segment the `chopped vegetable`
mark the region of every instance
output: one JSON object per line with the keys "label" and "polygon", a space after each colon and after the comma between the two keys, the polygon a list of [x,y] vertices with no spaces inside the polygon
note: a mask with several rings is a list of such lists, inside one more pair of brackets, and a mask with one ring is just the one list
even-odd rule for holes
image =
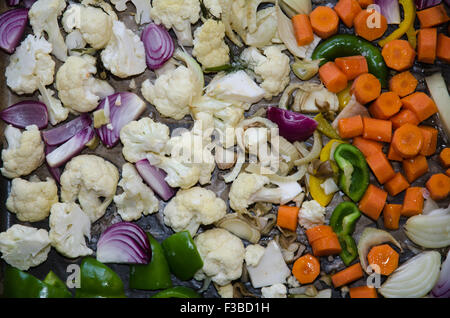
{"label": "chopped vegetable", "polygon": [[360,75],[368,72],[368,68],[367,61],[365,57],[360,55],[344,57],[339,57],[334,60],[336,64],[346,76],[349,81],[355,79]]}
{"label": "chopped vegetable", "polygon": [[376,99],[380,95],[382,86],[379,80],[373,75],[369,73],[365,73],[358,76],[354,81],[350,90],[350,93],[354,95],[357,101],[362,104],[366,104]]}
{"label": "chopped vegetable", "polygon": [[332,127],[337,130],[338,123],[340,119],[345,118],[361,115],[361,117],[369,117],[370,115],[366,107],[362,105],[356,100],[354,96],[352,96],[348,103],[340,113],[336,117],[332,123]]}
{"label": "chopped vegetable", "polygon": [[385,17],[387,19],[387,23],[390,24],[400,24],[401,18],[400,19],[400,14],[399,1],[397,0],[375,0],[374,3],[375,4],[379,6],[381,11],[380,10],[381,15]]}
{"label": "chopped vegetable", "polygon": [[[330,138],[340,140],[341,138],[334,128],[331,125],[328,120],[324,117],[322,113],[320,113],[314,117],[314,120],[318,123],[317,128],[321,133]],[[322,160],[325,161],[327,160]]]}
{"label": "chopped vegetable", "polygon": [[383,146],[380,142],[375,141],[363,138],[364,137],[355,137],[352,144],[356,147],[363,153],[366,158],[372,154],[380,152],[382,152]]}
{"label": "chopped vegetable", "polygon": [[[394,40],[398,39],[408,32],[410,33],[414,28],[414,21],[416,16],[416,12],[413,0],[399,0],[398,2],[402,6],[404,14],[404,19],[400,23],[398,28],[387,37],[379,41],[379,45],[382,47],[388,43]],[[396,2],[398,1],[380,1],[381,2]],[[408,36],[408,41],[410,40],[410,36]],[[414,39],[415,41],[415,34]],[[398,3],[397,5],[398,8]]]}
{"label": "chopped vegetable", "polygon": [[349,289],[349,292],[350,298],[378,298],[378,295],[376,290],[374,287],[366,286],[359,286],[357,287],[353,287]]}
{"label": "chopped vegetable", "polygon": [[383,214],[384,226],[388,229],[393,230],[397,230],[399,227],[399,222],[401,214],[402,205],[400,204],[386,204],[383,210]]}
{"label": "chopped vegetable", "polygon": [[61,144],[65,142],[74,136],[82,130],[91,125],[92,121],[88,114],[81,114],[80,116],[66,123],[54,128],[42,132],[42,137],[46,144],[52,146],[56,146]]}
{"label": "chopped vegetable", "polygon": [[420,10],[427,9],[427,8],[435,6],[441,3],[443,1],[441,0],[415,0],[415,4],[418,10]]}
{"label": "chopped vegetable", "polygon": [[411,183],[423,175],[428,172],[429,168],[428,163],[425,156],[419,155],[418,156],[411,158],[403,160],[402,164],[405,175],[409,183]]}
{"label": "chopped vegetable", "polygon": [[357,263],[347,268],[343,270],[342,270],[331,276],[332,281],[333,285],[335,288],[340,287],[346,285],[363,277],[363,271],[360,263]]}
{"label": "chopped vegetable", "polygon": [[438,132],[438,130],[432,127],[428,126],[418,126],[421,130],[423,137],[424,141],[423,146],[420,152],[421,155],[426,156],[430,156],[434,154],[435,154],[437,146]]}
{"label": "chopped vegetable", "polygon": [[31,125],[36,125],[40,129],[47,127],[48,123],[48,115],[46,106],[42,103],[36,101],[28,100],[26,101],[22,101],[8,107],[0,112],[0,118],[7,123],[12,125],[17,128],[21,128],[23,129]]}
{"label": "chopped vegetable", "polygon": [[136,168],[140,175],[143,179],[152,189],[154,191],[165,201],[169,200],[171,198],[176,194],[173,188],[171,188],[165,180],[167,174],[163,170],[155,167],[151,165],[147,159],[140,160],[136,164]]}
{"label": "chopped vegetable", "polygon": [[367,163],[380,184],[384,184],[395,176],[395,172],[391,164],[386,156],[383,152],[377,152],[372,154],[366,158]]}
{"label": "chopped vegetable", "polygon": [[293,265],[292,272],[296,279],[302,284],[308,284],[313,282],[317,278],[320,273],[320,264],[317,258],[311,254],[307,254],[302,256],[295,261]]}
{"label": "chopped vegetable", "polygon": [[201,298],[201,296],[191,288],[183,286],[174,286],[176,287],[169,288],[159,292],[152,296],[150,297],[153,298]]}
{"label": "chopped vegetable", "polygon": [[364,194],[359,203],[359,208],[366,216],[370,217],[373,221],[377,221],[383,209],[387,199],[387,192],[371,184],[370,184]]}
{"label": "chopped vegetable", "polygon": [[441,270],[438,281],[432,290],[431,293],[432,296],[438,298],[449,298],[450,296],[450,252],[448,252],[445,260],[442,264]]}
{"label": "chopped vegetable", "polygon": [[450,64],[450,37],[447,36],[441,33],[438,34],[437,43],[436,56],[445,62]]}
{"label": "chopped vegetable", "polygon": [[347,78],[345,74],[338,68],[334,62],[327,62],[319,68],[319,76],[321,80],[325,86],[330,92],[337,93],[341,91],[347,87]]}
{"label": "chopped vegetable", "polygon": [[422,92],[416,92],[401,99],[403,107],[412,111],[417,117],[419,121],[423,121],[427,119],[439,111],[434,101],[429,96]]}
{"label": "chopped vegetable", "polygon": [[338,32],[338,28],[339,22],[339,18],[337,14],[332,8],[325,6],[317,6],[309,15],[311,23],[312,28],[315,34],[317,34],[320,38],[324,39],[328,38]]}
{"label": "chopped vegetable", "polygon": [[11,54],[13,53],[20,42],[23,35],[26,27],[28,23],[28,9],[18,8],[7,11],[0,15],[0,47],[8,53]]}
{"label": "chopped vegetable", "polygon": [[437,40],[437,28],[427,28],[425,29],[419,29],[417,36],[417,61],[424,63],[433,64],[435,60],[436,56]]}
{"label": "chopped vegetable", "polygon": [[450,192],[450,178],[444,174],[442,173],[437,173],[439,174],[434,174],[430,177],[426,183],[426,187],[429,192],[432,199],[438,201],[436,200],[441,200],[446,198],[449,196]]}
{"label": "chopped vegetable", "polygon": [[369,108],[369,111],[374,118],[379,119],[386,120],[388,119],[400,111],[402,104],[400,98],[396,93],[392,92],[384,92],[373,102]]}
{"label": "chopped vegetable", "polygon": [[291,68],[294,74],[300,79],[304,81],[306,81],[310,79],[316,75],[318,73],[320,60],[311,61],[304,59],[305,60],[296,59],[294,63],[292,65],[291,63]]}
{"label": "chopped vegetable", "polygon": [[369,41],[373,41],[383,36],[386,31],[388,26],[388,22],[385,16],[377,11],[373,9],[371,10],[363,10],[358,13],[353,21],[354,25],[355,34]]}
{"label": "chopped vegetable", "polygon": [[384,184],[384,188],[391,196],[395,196],[407,189],[410,185],[404,176],[401,172],[398,172]]}
{"label": "chopped vegetable", "polygon": [[355,137],[362,135],[363,131],[363,121],[361,115],[345,118],[343,118],[339,120],[338,125],[339,134],[341,138],[347,139]]}
{"label": "chopped vegetable", "polygon": [[352,28],[354,19],[358,13],[362,10],[360,5],[359,4],[356,0],[339,0],[337,4],[334,7],[334,9],[343,23],[349,28]]}
{"label": "chopped vegetable", "polygon": [[416,54],[416,53],[409,42],[405,40],[400,40],[396,39],[391,41],[384,45],[381,53],[385,62],[388,67],[400,72],[408,69],[412,67]]}
{"label": "chopped vegetable", "polygon": [[295,232],[297,228],[298,223],[298,219],[299,207],[293,206],[288,206],[282,205],[278,208],[277,219],[277,224],[279,227],[287,229]]}
{"label": "chopped vegetable", "polygon": [[374,265],[378,266],[380,275],[390,275],[398,266],[399,254],[387,244],[373,246],[367,256],[368,260],[370,266]]}
{"label": "chopped vegetable", "polygon": [[413,125],[418,125],[420,122],[416,115],[411,110],[407,109],[402,109],[401,111],[389,119],[392,123],[392,126],[394,130],[395,130],[400,127],[407,123],[409,123]]}
{"label": "chopped vegetable", "polygon": [[447,86],[441,73],[436,73],[431,76],[425,78],[425,81],[432,97],[438,109],[440,122],[444,129],[444,130],[450,139],[450,110],[448,106],[450,103],[450,97],[447,88]]}
{"label": "chopped vegetable", "polygon": [[97,244],[97,260],[103,263],[141,264],[148,264],[151,259],[151,247],[147,236],[141,228],[133,223],[129,222],[119,222],[107,228],[101,235]]}
{"label": "chopped vegetable", "polygon": [[237,236],[242,239],[249,241],[251,243],[256,244],[260,239],[262,234],[258,228],[253,224],[243,217],[237,213],[230,213],[215,223],[216,227],[222,228],[227,230],[231,233]]}
{"label": "chopped vegetable", "polygon": [[162,26],[154,23],[150,23],[143,30],[141,35],[141,39],[144,44],[146,55],[146,62],[148,67],[153,70],[160,68],[167,61],[171,58],[174,52],[174,45],[173,40],[167,30]]}
{"label": "chopped vegetable", "polygon": [[398,154],[404,158],[410,158],[414,157],[419,154],[422,148],[423,144],[423,136],[421,130],[416,126],[408,123],[395,130],[394,134],[392,138],[392,144],[395,150]]}
{"label": "chopped vegetable", "polygon": [[342,252],[342,248],[339,241],[338,237],[333,231],[333,233],[329,235],[316,240],[310,243],[313,251],[313,255],[316,256],[326,256],[339,254]]}
{"label": "chopped vegetable", "polygon": [[308,14],[311,12],[312,8],[311,0],[280,0],[280,5],[284,12],[291,18],[297,14]]}
{"label": "chopped vegetable", "polygon": [[434,6],[417,12],[417,16],[420,22],[421,29],[433,27],[447,22],[450,20],[450,19],[447,14],[446,9],[443,4],[439,4],[441,5]]}
{"label": "chopped vegetable", "polygon": [[293,26],[298,46],[301,46],[310,44],[314,40],[314,36],[310,21],[308,15],[304,14],[298,14],[291,18],[293,19],[292,20]]}
{"label": "chopped vegetable", "polygon": [[405,71],[397,74],[392,77],[389,82],[389,89],[400,97],[404,97],[414,92],[416,89],[418,82],[418,81],[409,71]]}

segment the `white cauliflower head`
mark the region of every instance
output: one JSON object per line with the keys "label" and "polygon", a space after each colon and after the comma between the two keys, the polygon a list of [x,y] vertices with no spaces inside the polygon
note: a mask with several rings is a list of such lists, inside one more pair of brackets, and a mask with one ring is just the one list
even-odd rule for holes
{"label": "white cauliflower head", "polygon": [[170,131],[168,125],[153,121],[149,116],[136,121],[132,121],[123,127],[120,132],[120,138],[123,145],[122,153],[127,161],[134,163],[140,160],[145,159],[148,152],[152,152],[159,153],[163,151],[170,137],[169,138]]}
{"label": "white cauliflower head", "polygon": [[310,201],[304,201],[300,209],[298,217],[300,225],[307,229],[319,225],[324,224],[325,220],[325,215],[326,209],[320,205],[316,200],[312,200]]}
{"label": "white cauliflower head", "polygon": [[212,19],[208,19],[204,24],[195,30],[194,35],[194,45],[192,53],[202,65],[205,68],[218,67],[229,63],[230,59],[229,54],[229,46],[224,42],[225,34],[225,25],[220,21],[216,21]]}
{"label": "white cauliflower head", "polygon": [[195,236],[200,225],[208,225],[218,221],[226,215],[226,204],[221,198],[217,197],[213,191],[199,187],[194,187],[190,189],[178,191],[176,195],[167,205],[164,210],[164,223],[176,232],[187,230],[190,232],[191,236]]}
{"label": "white cauliflower head", "polygon": [[85,237],[90,238],[90,231],[91,223],[89,218],[76,203],[57,203],[52,206],[49,220],[50,228],[49,237],[51,241],[51,245],[60,253],[66,257],[71,258],[75,258],[93,254],[93,252],[86,244]]}
{"label": "white cauliflower head", "polygon": [[134,221],[139,219],[143,215],[148,215],[157,212],[159,207],[159,202],[154,193],[143,181],[139,174],[132,164],[126,162],[122,167],[122,177],[118,185],[124,190],[122,194],[114,196],[114,200],[119,214],[124,221]]}
{"label": "white cauliflower head", "polygon": [[25,39],[10,58],[10,62],[5,71],[6,81],[7,85],[17,94],[30,94],[36,91],[40,82],[44,85],[50,85],[53,81],[55,63],[51,57],[52,45],[42,37],[41,38],[30,34]]}
{"label": "white cauliflower head", "polygon": [[112,201],[115,194],[119,177],[118,169],[111,163],[98,156],[92,155],[79,155],[68,162],[61,176],[61,198],[63,202],[74,202],[78,201],[82,209],[89,217],[92,223],[103,216],[107,208]]}
{"label": "white cauliflower head", "polygon": [[155,106],[158,111],[162,116],[180,120],[189,113],[189,105],[193,99],[195,93],[196,81],[194,74],[191,70],[184,66],[180,66],[175,69],[165,72],[156,79],[154,85],[148,79],[143,82],[141,91],[145,99]]}
{"label": "white cauliflower head", "polygon": [[97,72],[96,66],[96,61],[94,57],[87,55],[81,57],[73,56],[68,57],[66,61],[59,69],[56,75],[55,85],[58,91],[58,95],[64,106],[69,108],[74,111],[82,113],[94,110],[98,105],[100,99],[113,94],[115,89],[107,82],[95,78],[91,75]]}
{"label": "white cauliflower head", "polygon": [[8,124],[4,133],[8,144],[8,148],[2,150],[1,156],[3,163],[3,167],[0,169],[3,175],[8,178],[15,178],[27,175],[36,169],[43,163],[45,158],[44,151],[44,143],[41,138],[41,134],[36,125],[26,126],[26,130],[22,132],[18,129]]}
{"label": "white cauliflower head", "polygon": [[51,248],[49,236],[47,231],[43,229],[39,229],[21,225],[15,224],[5,232],[0,233],[0,252],[2,253],[2,257],[8,264],[21,270],[27,270],[31,267],[34,267],[39,265],[46,261]]}
{"label": "white cauliflower head", "polygon": [[263,298],[287,298],[287,289],[285,285],[283,284],[279,283],[268,287],[264,287],[261,289],[262,297]]}
{"label": "white cauliflower head", "polygon": [[[139,24],[143,24],[151,22],[150,13],[151,9],[151,5],[150,0],[132,0],[130,1],[133,3],[136,8],[135,21]],[[115,5],[116,10],[121,11],[125,11],[127,8],[126,4],[131,0],[129,0],[111,0],[111,3]]]}
{"label": "white cauliflower head", "polygon": [[203,3],[213,16],[219,18],[221,15],[223,10],[220,2],[222,0],[203,0]]}
{"label": "white cauliflower head", "polygon": [[212,281],[222,286],[227,284],[241,277],[242,273],[242,267],[245,253],[245,249],[241,239],[224,229],[216,228],[214,229],[208,230],[198,235],[194,240],[199,253],[204,263],[203,268],[196,273],[194,278],[198,280],[204,279],[206,277],[211,277]]}
{"label": "white cauliflower head", "polygon": [[271,46],[264,48],[263,55],[257,49],[253,47],[245,49],[241,55],[241,58],[250,65],[261,83],[261,87],[265,90],[266,93],[264,97],[269,100],[281,93],[289,83],[290,79],[290,60],[288,56],[282,52],[278,46]]}
{"label": "white cauliflower head", "polygon": [[246,247],[245,254],[245,262],[247,266],[251,266],[254,267],[258,265],[265,252],[265,247],[262,246],[258,244],[251,244]]}
{"label": "white cauliflower head", "polygon": [[150,15],[156,24],[163,24],[168,29],[173,28],[173,29],[177,36],[179,44],[185,46],[192,46],[192,38],[191,25],[197,22],[200,17],[200,0],[153,0]]}
{"label": "white cauliflower head", "polygon": [[13,179],[10,193],[6,202],[6,206],[9,211],[15,213],[17,217],[20,221],[31,222],[39,221],[44,219],[49,216],[50,209],[53,204],[58,202],[58,191],[57,186],[54,180],[48,177],[45,181],[41,181],[32,177],[29,181],[18,178]]}
{"label": "white cauliflower head", "polygon": [[146,68],[146,61],[144,44],[134,32],[126,28],[125,24],[120,21],[114,21],[112,29],[113,34],[108,44],[101,53],[101,57],[104,67],[112,72],[111,73],[121,78],[125,78],[143,73]]}
{"label": "white cauliflower head", "polygon": [[31,7],[29,11],[29,21],[34,33],[39,37],[44,34],[43,32],[47,33],[49,42],[53,45],[53,55],[61,61],[65,61],[67,57],[67,48],[58,24],[58,18],[66,7],[66,0],[37,0]]}

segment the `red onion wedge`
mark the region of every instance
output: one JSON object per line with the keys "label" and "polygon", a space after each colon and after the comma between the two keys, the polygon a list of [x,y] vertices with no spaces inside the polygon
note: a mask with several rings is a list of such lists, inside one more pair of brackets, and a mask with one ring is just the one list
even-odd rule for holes
{"label": "red onion wedge", "polygon": [[106,102],[106,98],[103,99],[97,109],[98,110],[104,109],[106,112],[105,106],[110,109],[107,111],[109,112],[110,124],[102,126],[96,129],[97,134],[104,145],[109,148],[114,147],[119,141],[120,131],[125,125],[139,117],[144,111],[146,107],[145,102],[136,94],[129,92],[121,92],[108,96],[108,102]]}
{"label": "red onion wedge", "polygon": [[129,222],[119,222],[107,228],[101,235],[97,244],[97,250],[96,254],[97,260],[103,263],[136,264],[147,264],[150,262],[152,253],[150,243],[147,235],[140,227],[133,223]]}
{"label": "red onion wedge", "polygon": [[23,129],[30,125],[36,125],[40,129],[47,127],[49,118],[46,106],[42,103],[37,101],[27,100],[15,104],[5,109],[0,112],[0,118],[7,123],[17,128]]}
{"label": "red onion wedge", "polygon": [[[418,10],[422,10],[430,7],[435,6],[441,3],[443,1],[439,0],[415,0],[416,7]],[[446,0],[447,5],[450,3],[448,2],[450,1]]]}
{"label": "red onion wedge", "polygon": [[12,54],[19,43],[23,35],[28,22],[28,9],[18,8],[7,11],[0,16],[0,47],[8,53]]}
{"label": "red onion wedge", "polygon": [[31,8],[31,6],[38,0],[24,0],[23,2],[25,7],[27,8]]}
{"label": "red onion wedge", "polygon": [[92,122],[91,118],[86,114],[81,114],[80,116],[70,121],[55,128],[42,132],[42,136],[44,141],[47,145],[54,146],[60,145],[65,142],[71,138],[86,127],[91,126]]}
{"label": "red onion wedge", "polygon": [[63,144],[45,156],[49,167],[54,168],[59,167],[81,152],[85,146],[91,139],[95,137],[95,132],[91,126],[87,126]]}
{"label": "red onion wedge", "polygon": [[[51,175],[59,185],[60,183],[60,178],[62,173],[60,168],[59,167],[53,168],[49,166],[47,162],[46,161],[46,165],[48,170]],[[45,145],[45,153],[46,155],[50,153],[58,147],[56,146]]]}
{"label": "red onion wedge", "polygon": [[168,31],[162,26],[158,25],[154,23],[151,23],[146,26],[141,35],[141,40],[143,41],[146,53],[146,61],[148,68],[154,70],[160,68],[165,62],[171,58],[174,52],[174,43]]}
{"label": "red onion wedge", "polygon": [[399,1],[397,0],[375,0],[375,4],[379,6],[381,12],[380,12],[386,19],[388,24],[400,24],[401,20],[400,15]]}
{"label": "red onion wedge", "polygon": [[174,196],[176,191],[171,187],[168,184],[165,180],[165,178],[167,175],[164,171],[150,164],[147,158],[139,161],[135,164],[138,172],[143,179],[151,189],[155,192],[165,201],[167,201]]}
{"label": "red onion wedge", "polygon": [[9,6],[15,6],[19,5],[20,1],[21,0],[7,0],[8,7]]}
{"label": "red onion wedge", "polygon": [[434,287],[431,292],[431,295],[436,298],[450,298],[450,250],[447,254],[445,261],[442,263],[440,275],[438,281]]}
{"label": "red onion wedge", "polygon": [[291,142],[300,141],[304,141],[311,137],[317,127],[318,123],[314,120],[306,116],[299,113],[283,109],[276,107],[268,107],[267,112],[267,118],[278,125],[279,129],[279,134],[286,139]]}

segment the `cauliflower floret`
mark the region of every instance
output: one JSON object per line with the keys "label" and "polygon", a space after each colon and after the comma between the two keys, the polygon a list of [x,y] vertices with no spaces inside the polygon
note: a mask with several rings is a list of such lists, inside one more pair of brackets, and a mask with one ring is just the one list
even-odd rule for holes
{"label": "cauliflower floret", "polygon": [[265,248],[262,246],[258,244],[247,245],[245,252],[245,261],[247,265],[248,266],[252,266],[254,267],[258,265],[261,259],[265,252]]}
{"label": "cauliflower floret", "polygon": [[224,40],[225,36],[225,28],[223,22],[210,19],[194,31],[194,45],[192,53],[202,65],[205,68],[221,66],[229,63],[230,59],[229,54],[229,48]]}
{"label": "cauliflower floret", "polygon": [[[130,1],[133,3],[136,8],[135,21],[139,24],[143,24],[151,22],[150,14],[151,8],[150,0],[132,0]],[[121,11],[125,11],[127,8],[126,4],[131,0],[129,0],[111,0],[111,4],[115,5],[116,10]]]}
{"label": "cauliflower floret", "polygon": [[37,266],[44,262],[47,258],[51,248],[49,236],[47,231],[43,229],[39,229],[21,225],[15,224],[5,232],[0,233],[0,251],[2,254],[2,258],[10,265],[22,270],[27,270],[31,267]]}
{"label": "cauliflower floret", "polygon": [[154,122],[149,116],[136,121],[131,121],[120,130],[120,138],[124,148],[122,149],[123,155],[127,161],[134,163],[142,159],[145,159],[148,152],[160,153],[165,147],[170,137],[169,138],[170,131],[168,126],[158,122]]}
{"label": "cauliflower floret", "polygon": [[75,56],[70,56],[66,61],[59,69],[56,75],[55,87],[58,91],[58,95],[64,106],[69,108],[73,111],[82,113],[94,110],[98,105],[100,99],[113,94],[114,90],[112,86],[105,81],[94,78],[92,75],[97,72],[96,66],[96,59],[88,54],[81,57]]}
{"label": "cauliflower floret", "polygon": [[220,285],[214,284],[214,285],[217,291],[221,298],[233,298],[234,294],[234,289],[232,284],[230,283],[223,286],[218,286]]}
{"label": "cauliflower floret", "polygon": [[53,204],[58,202],[58,190],[55,182],[53,179],[49,178],[41,182],[38,177],[37,180],[32,177],[29,181],[18,178],[13,179],[10,193],[6,202],[6,206],[9,211],[15,213],[17,217],[20,221],[35,222],[45,219],[49,215],[50,209]]}
{"label": "cauliflower floret", "polygon": [[82,55],[81,50],[85,48],[87,44],[79,30],[74,30],[67,35],[65,40],[66,46],[67,46],[69,55],[73,55],[80,56]]}
{"label": "cauliflower floret", "polygon": [[118,184],[123,190],[122,194],[114,196],[114,200],[119,214],[124,221],[131,221],[138,220],[143,215],[148,215],[158,211],[159,203],[153,191],[145,184],[133,165],[129,163],[125,163],[122,167],[122,178]]}
{"label": "cauliflower floret", "polygon": [[93,251],[86,246],[85,236],[90,240],[90,228],[91,224],[88,215],[86,215],[76,203],[56,203],[51,208],[51,212],[49,220],[50,228],[49,237],[51,241],[51,245],[60,253],[66,257],[71,258],[75,258],[93,254]]}
{"label": "cauliflower floret", "polygon": [[164,210],[164,223],[176,232],[188,230],[193,237],[201,224],[208,225],[218,221],[226,215],[226,204],[221,198],[217,197],[214,192],[200,187],[195,187],[190,189],[178,191],[176,195],[167,205]]}
{"label": "cauliflower floret", "polygon": [[179,44],[183,46],[192,46],[193,42],[191,29],[191,25],[197,22],[200,17],[200,0],[153,0],[152,5],[153,7],[150,13],[151,18],[158,24],[163,24],[168,29],[172,28],[177,36]]}
{"label": "cauliflower floret", "polygon": [[92,155],[80,155],[70,160],[66,166],[64,171],[61,176],[61,198],[63,202],[73,202],[78,201],[82,209],[89,217],[92,223],[103,216],[107,208],[112,201],[115,194],[119,177],[118,169],[111,163],[98,156]]}
{"label": "cauliflower floret", "polygon": [[85,41],[92,47],[96,49],[102,49],[108,44],[112,36],[113,21],[117,20],[116,16],[112,16],[100,8],[90,6],[86,6],[78,4],[71,4],[64,14],[62,20],[62,24],[66,33],[71,33],[74,29],[79,30],[84,41]]}
{"label": "cauliflower floret", "polygon": [[37,0],[31,7],[29,11],[29,21],[35,35],[39,37],[43,34],[43,32],[47,33],[49,41],[53,47],[52,54],[61,61],[65,61],[67,58],[67,48],[58,24],[58,18],[66,7],[66,0]]}
{"label": "cauliflower floret", "polygon": [[222,0],[203,0],[203,3],[205,6],[213,16],[218,18],[221,16],[222,12],[222,7],[220,1]]}
{"label": "cauliflower floret", "polygon": [[214,282],[221,286],[227,285],[228,283],[241,277],[245,251],[244,245],[240,239],[226,230],[218,228],[213,228],[215,229],[208,230],[198,235],[194,240],[204,264],[202,269],[197,272],[194,277],[197,280],[201,280],[207,277],[211,277],[213,282]]}
{"label": "cauliflower floret", "polygon": [[294,275],[291,275],[287,280],[287,285],[292,288],[295,288],[300,287],[300,283],[299,282]]}
{"label": "cauliflower floret", "polygon": [[325,208],[320,205],[317,201],[313,200],[309,201],[305,201],[302,205],[298,216],[300,225],[307,229],[319,225],[324,224],[325,220]]}
{"label": "cauliflower floret", "polygon": [[[268,177],[255,174],[244,173],[238,174],[238,176],[232,183],[229,194],[230,206],[234,211],[246,212],[249,205],[258,202],[268,202],[276,204],[285,204],[293,199],[302,192],[302,189],[298,182],[279,182],[271,181]],[[264,185],[269,185],[271,182],[279,187],[273,188],[268,188]]]}
{"label": "cauliflower floret", "polygon": [[121,78],[125,78],[143,73],[146,68],[146,61],[144,44],[134,32],[126,28],[125,24],[120,21],[114,21],[112,29],[113,34],[108,44],[101,53],[101,58],[105,68],[111,71],[111,73]]}
{"label": "cauliflower floret", "polygon": [[143,82],[141,91],[145,99],[155,106],[158,111],[162,116],[180,120],[189,113],[189,105],[193,99],[195,92],[195,77],[191,70],[184,66],[180,66],[175,69],[164,73],[157,78],[153,85],[148,79]]}
{"label": "cauliflower floret", "polygon": [[30,94],[36,91],[40,82],[44,85],[50,85],[53,81],[55,63],[51,58],[50,53],[52,50],[52,45],[43,38],[39,38],[30,34],[26,38],[20,45],[15,52],[10,58],[10,62],[6,69],[5,73],[7,85],[17,94]]}
{"label": "cauliflower floret", "polygon": [[39,87],[40,95],[38,96],[39,100],[45,104],[47,109],[50,122],[54,126],[59,123],[66,120],[69,114],[69,109],[65,108],[62,104],[60,100],[54,97],[53,96],[55,92],[53,90],[45,88],[40,82]]}
{"label": "cauliflower floret", "polygon": [[241,55],[241,58],[249,64],[253,69],[254,73],[258,76],[261,83],[261,87],[266,91],[264,98],[269,100],[281,93],[289,83],[290,79],[290,60],[288,56],[282,52],[280,48],[276,46],[269,46],[264,49],[264,56],[255,47],[245,49]]}
{"label": "cauliflower floret", "polygon": [[36,169],[43,163],[45,158],[44,151],[44,144],[41,138],[41,134],[36,125],[27,126],[25,131],[22,132],[18,129],[8,124],[4,132],[8,145],[8,149],[3,149],[1,155],[3,163],[3,167],[0,169],[3,175],[8,178],[15,178],[29,174]]}
{"label": "cauliflower floret", "polygon": [[262,298],[287,298],[287,289],[285,285],[280,283],[273,285],[269,287],[265,287],[261,288]]}

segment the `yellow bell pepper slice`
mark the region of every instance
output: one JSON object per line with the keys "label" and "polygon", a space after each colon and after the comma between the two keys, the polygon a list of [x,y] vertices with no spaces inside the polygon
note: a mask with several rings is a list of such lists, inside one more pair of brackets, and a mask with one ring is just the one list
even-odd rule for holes
{"label": "yellow bell pepper slice", "polygon": [[339,104],[339,110],[342,111],[348,103],[350,101],[351,97],[350,90],[351,90],[352,82],[350,82],[346,88],[338,93],[337,92],[337,96]]}
{"label": "yellow bell pepper slice", "polygon": [[322,149],[319,157],[322,162],[326,161],[330,159],[331,152],[333,145],[335,142],[342,143],[346,143],[345,141],[336,139],[331,139]]}
{"label": "yellow bell pepper slice", "polygon": [[316,201],[322,206],[325,207],[330,203],[334,196],[334,193],[326,195],[321,185],[325,180],[316,177],[310,174],[309,179],[309,190],[312,198]]}

